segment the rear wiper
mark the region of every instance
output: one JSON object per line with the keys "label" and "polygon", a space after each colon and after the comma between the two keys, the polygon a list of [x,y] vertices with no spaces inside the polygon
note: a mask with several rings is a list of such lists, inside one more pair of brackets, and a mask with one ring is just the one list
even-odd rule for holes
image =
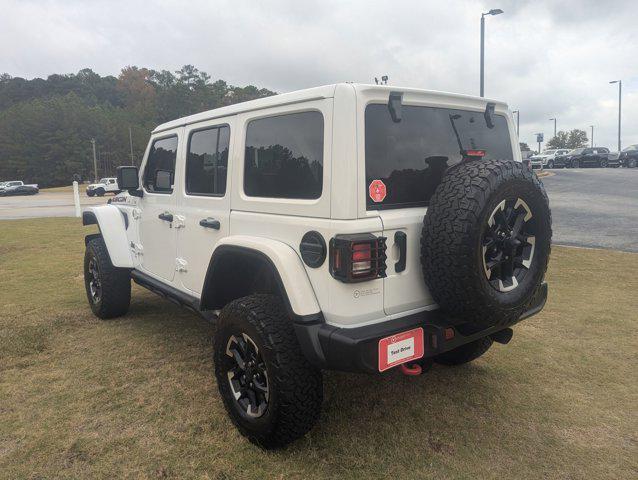
{"label": "rear wiper", "polygon": [[461,139],[455,124],[455,120],[458,120],[462,116],[459,114],[449,114],[450,121],[459,147],[462,160],[485,156],[485,150],[471,149],[473,150],[466,150],[463,146]]}

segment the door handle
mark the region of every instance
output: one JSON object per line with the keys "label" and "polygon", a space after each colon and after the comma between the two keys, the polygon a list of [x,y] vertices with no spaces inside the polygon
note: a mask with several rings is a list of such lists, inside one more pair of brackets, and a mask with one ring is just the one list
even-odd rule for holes
{"label": "door handle", "polygon": [[401,231],[397,231],[395,234],[394,239],[399,249],[399,258],[395,265],[395,270],[397,273],[406,270],[407,245],[407,234]]}
{"label": "door handle", "polygon": [[165,212],[158,215],[158,218],[164,221],[173,222],[173,214],[172,214],[168,212]]}
{"label": "door handle", "polygon": [[204,227],[205,228],[212,228],[216,230],[219,230],[221,225],[220,224],[219,220],[213,219],[215,218],[208,217],[199,221],[200,226]]}

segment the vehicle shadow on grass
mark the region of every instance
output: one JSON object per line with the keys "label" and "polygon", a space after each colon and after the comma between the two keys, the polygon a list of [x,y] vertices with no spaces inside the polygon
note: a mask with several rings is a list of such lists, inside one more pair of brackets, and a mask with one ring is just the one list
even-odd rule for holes
{"label": "vehicle shadow on grass", "polygon": [[[418,377],[406,377],[396,369],[383,374],[356,374],[328,371],[324,372],[324,401],[321,417],[317,425],[307,437],[289,446],[285,451],[319,451],[340,445],[351,454],[351,443],[356,440],[358,452],[373,455],[380,454],[385,442],[416,442],[422,452],[444,455],[452,455],[463,440],[454,429],[455,423],[467,431],[467,422],[478,424],[489,421],[495,429],[506,424],[501,415],[507,404],[509,374],[488,367],[489,357],[461,367],[443,367],[436,365],[429,371]],[[188,344],[199,343],[202,356],[209,358],[199,375],[213,377],[212,343],[215,327],[197,316],[166,301],[153,301],[145,296],[134,299],[130,310],[138,329],[155,332],[162,349],[179,349],[181,341]],[[216,410],[224,410],[215,387],[208,401],[216,405]],[[215,422],[218,428],[227,428],[226,422]]]}

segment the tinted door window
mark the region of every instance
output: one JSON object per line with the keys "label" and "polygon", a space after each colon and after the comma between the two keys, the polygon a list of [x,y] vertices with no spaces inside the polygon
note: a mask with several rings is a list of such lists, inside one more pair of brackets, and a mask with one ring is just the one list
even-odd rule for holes
{"label": "tinted door window", "polygon": [[229,149],[230,130],[227,125],[194,132],[190,135],[186,168],[186,193],[193,195],[223,196],[226,191],[228,157]]}
{"label": "tinted door window", "polygon": [[315,199],[321,197],[323,177],[323,149],[324,133],[323,116],[319,111],[289,114],[255,120],[248,123],[246,135],[244,181],[244,191],[248,196],[300,199]]}
{"label": "tinted door window", "polygon": [[[447,168],[462,161],[461,147],[465,150],[485,150],[484,159],[514,159],[507,121],[503,115],[493,115],[494,128],[488,128],[483,113],[441,108],[410,106],[402,106],[402,121],[397,123],[392,120],[387,105],[372,104],[367,106],[365,116],[366,192],[368,209],[393,208],[426,205],[434,192]],[[367,193],[373,180],[381,180],[386,186],[386,196],[382,202],[374,202]],[[457,139],[454,128],[458,133]]]}
{"label": "tinted door window", "polygon": [[[148,192],[155,193],[170,194],[173,190],[175,165],[178,141],[177,136],[174,136],[154,141],[150,150],[145,170],[144,181],[144,187]],[[165,183],[164,179],[170,176],[170,181]]]}

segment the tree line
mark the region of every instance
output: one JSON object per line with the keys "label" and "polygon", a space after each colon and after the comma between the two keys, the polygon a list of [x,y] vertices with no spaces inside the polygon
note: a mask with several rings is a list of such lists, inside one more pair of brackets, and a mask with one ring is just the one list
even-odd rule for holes
{"label": "tree line", "polygon": [[84,180],[93,178],[93,157],[91,139],[95,139],[98,164],[98,176],[114,176],[116,166],[140,162],[151,131],[160,123],[194,113],[271,95],[276,92],[250,85],[243,87],[233,86],[222,80],[211,81],[211,76],[189,64],[177,71],[155,70],[133,66],[125,67],[118,76],[102,76],[89,69],[80,70],[77,74],[51,75],[45,79],[37,78],[29,80],[4,74],[0,76],[0,181],[18,179],[44,187],[67,185],[77,176]]}

